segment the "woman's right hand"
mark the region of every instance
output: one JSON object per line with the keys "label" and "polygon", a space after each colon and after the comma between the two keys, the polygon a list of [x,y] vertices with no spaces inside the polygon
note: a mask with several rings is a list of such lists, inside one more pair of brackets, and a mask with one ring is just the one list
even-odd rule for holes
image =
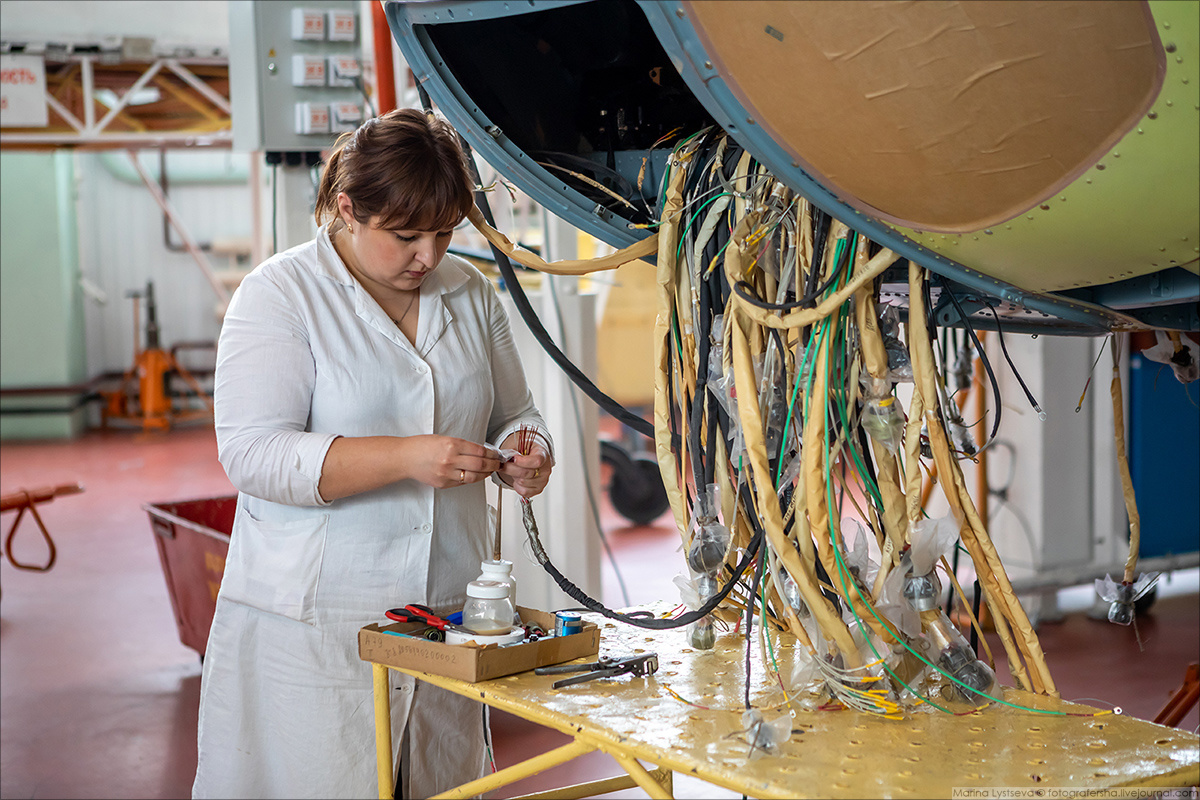
{"label": "woman's right hand", "polygon": [[448,488],[482,481],[502,467],[502,462],[495,457],[495,452],[478,443],[458,438],[439,435],[419,435],[403,438],[408,473],[411,478],[435,488]]}

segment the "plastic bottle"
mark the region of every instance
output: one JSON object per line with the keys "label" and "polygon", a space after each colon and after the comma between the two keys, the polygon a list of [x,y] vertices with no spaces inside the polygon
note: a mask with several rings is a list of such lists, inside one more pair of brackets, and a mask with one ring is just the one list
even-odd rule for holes
{"label": "plastic bottle", "polygon": [[509,595],[509,586],[503,583],[487,580],[477,580],[469,583],[466,590],[467,598],[463,612],[463,626],[475,633],[485,635],[495,635],[506,634],[512,630],[514,610]]}
{"label": "plastic bottle", "polygon": [[518,625],[522,624],[519,614],[516,610],[517,604],[516,590],[517,582],[512,573],[513,563],[507,560],[486,560],[481,563],[481,573],[476,580],[487,581],[494,581],[508,584],[510,588],[510,600],[514,609],[513,624]]}

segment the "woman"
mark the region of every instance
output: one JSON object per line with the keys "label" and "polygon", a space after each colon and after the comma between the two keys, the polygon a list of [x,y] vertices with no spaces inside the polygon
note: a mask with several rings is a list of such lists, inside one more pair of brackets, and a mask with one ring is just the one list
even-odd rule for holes
{"label": "woman", "polygon": [[[467,584],[490,553],[490,521],[482,480],[493,475],[527,498],[544,490],[552,468],[550,438],[529,392],[503,310],[489,282],[465,261],[446,254],[452,234],[471,206],[472,182],[453,130],[438,118],[408,109],[391,112],[342,137],[328,161],[317,198],[317,239],[270,258],[245,278],[228,308],[219,341],[215,396],[219,459],[240,493],[231,543],[203,668],[195,797],[364,797],[376,795],[371,667],[357,657],[357,631],[392,607],[421,602],[444,614],[462,607]],[[392,672],[394,741],[399,742],[403,797],[425,797],[480,776],[485,762],[481,705]],[[521,426],[535,427],[538,441],[531,453],[503,463],[486,444],[512,450]]]}

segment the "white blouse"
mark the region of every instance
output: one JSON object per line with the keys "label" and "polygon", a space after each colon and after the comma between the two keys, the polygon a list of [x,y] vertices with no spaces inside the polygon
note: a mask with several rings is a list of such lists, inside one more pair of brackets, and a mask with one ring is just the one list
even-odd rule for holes
{"label": "white blouse", "polygon": [[[529,391],[503,308],[487,278],[463,260],[448,254],[421,286],[415,346],[345,268],[323,226],[315,240],[270,258],[244,279],[229,305],[218,344],[215,403],[219,459],[240,494],[226,566],[204,664],[196,796],[370,796],[374,790],[370,668],[357,657],[357,631],[392,608],[420,602],[443,614],[462,607],[466,586],[489,555],[492,523],[482,482],[438,490],[410,479],[328,503],[317,492],[326,451],[337,436],[442,434],[497,445],[526,423],[550,438]],[[427,796],[435,773],[450,780],[444,761],[448,750],[475,772],[475,733],[481,733],[477,703],[450,709],[447,700],[414,704],[412,680],[396,679],[410,689],[392,697],[398,726],[410,721],[410,706],[425,706],[432,726],[456,722],[467,741],[437,744],[446,731],[411,730],[413,796]]]}

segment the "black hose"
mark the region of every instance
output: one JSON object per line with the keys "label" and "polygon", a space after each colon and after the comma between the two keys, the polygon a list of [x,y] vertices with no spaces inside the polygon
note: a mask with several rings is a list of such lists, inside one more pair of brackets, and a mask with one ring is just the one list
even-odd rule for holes
{"label": "black hose", "polygon": [[713,611],[730,593],[758,551],[764,535],[760,529],[751,539],[741,560],[734,569],[733,574],[724,586],[698,609],[687,612],[677,618],[658,618],[650,616],[650,612],[636,612],[625,614],[610,609],[588,595],[564,576],[548,558],[541,565],[564,592],[583,607],[606,617],[642,628],[658,630],[672,629],[685,626],[701,619]]}
{"label": "black hose", "polygon": [[[650,438],[654,439],[654,428],[652,423],[633,413],[601,390],[568,358],[554,342],[542,324],[518,280],[511,264],[506,255],[491,244],[493,256],[518,311],[535,338],[545,351],[579,389],[608,413],[630,428]],[[467,161],[473,182],[478,186],[481,180],[469,145],[460,135],[459,140]],[[494,226],[494,220],[484,192],[478,189],[475,193],[476,205],[489,225]]]}

